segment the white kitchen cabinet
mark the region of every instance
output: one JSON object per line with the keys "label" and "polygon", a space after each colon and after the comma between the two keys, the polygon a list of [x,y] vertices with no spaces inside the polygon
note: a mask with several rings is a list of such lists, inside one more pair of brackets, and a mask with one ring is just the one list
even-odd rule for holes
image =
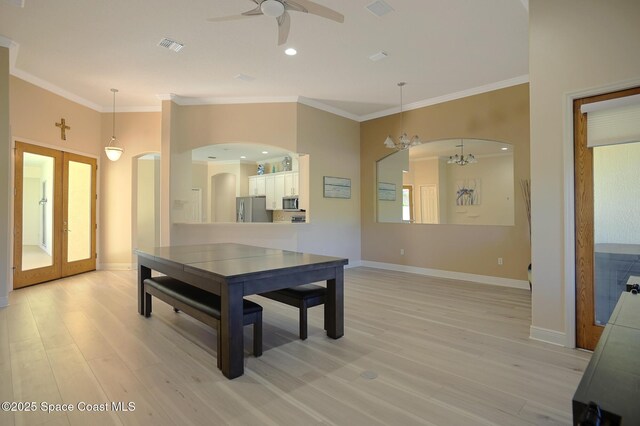
{"label": "white kitchen cabinet", "polygon": [[286,196],[298,195],[299,189],[299,172],[279,172],[258,176],[249,176],[249,194],[253,196],[258,196],[262,195],[266,196],[266,206],[268,210],[283,210],[282,198]]}
{"label": "white kitchen cabinet", "polygon": [[259,175],[257,176],[249,176],[249,196],[266,196],[266,177],[263,175]]}
{"label": "white kitchen cabinet", "polygon": [[290,196],[299,195],[299,172],[285,172],[284,177],[284,186],[285,196]]}
{"label": "white kitchen cabinet", "polygon": [[275,177],[273,174],[265,176],[265,184],[266,206],[267,210],[275,210],[276,203],[275,202]]}
{"label": "white kitchen cabinet", "polygon": [[274,194],[275,202],[275,206],[274,210],[282,210],[283,206],[282,199],[285,195],[285,176],[282,174],[276,174],[274,183],[275,187],[275,196]]}

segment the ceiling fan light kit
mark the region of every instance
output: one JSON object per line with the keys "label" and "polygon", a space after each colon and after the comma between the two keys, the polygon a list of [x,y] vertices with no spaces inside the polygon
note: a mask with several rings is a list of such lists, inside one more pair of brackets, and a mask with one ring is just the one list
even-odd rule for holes
{"label": "ceiling fan light kit", "polygon": [[266,16],[276,18],[278,26],[278,45],[284,45],[288,38],[290,27],[290,16],[288,12],[292,11],[310,14],[332,20],[339,23],[344,23],[344,16],[334,10],[316,3],[310,0],[250,0],[257,5],[254,9],[244,12],[239,15],[226,16],[208,19],[209,22],[220,22],[260,16]]}
{"label": "ceiling fan light kit", "polygon": [[280,16],[284,13],[285,9],[284,4],[279,1],[275,0],[264,0],[260,5],[260,9],[264,15],[276,18]]}

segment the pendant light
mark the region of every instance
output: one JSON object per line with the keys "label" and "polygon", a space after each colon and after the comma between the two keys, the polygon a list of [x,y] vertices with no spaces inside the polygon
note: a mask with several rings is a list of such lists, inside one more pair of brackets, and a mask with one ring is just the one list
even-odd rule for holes
{"label": "pendant light", "polygon": [[109,143],[105,148],[105,152],[110,161],[117,161],[121,156],[124,151],[124,149],[118,146],[118,143],[115,134],[115,96],[118,90],[113,88],[111,90],[113,93],[113,120],[112,135],[111,139]]}
{"label": "pendant light", "polygon": [[384,143],[387,148],[394,148],[400,151],[405,150],[413,146],[419,145],[422,143],[418,136],[414,135],[410,140],[403,128],[403,88],[406,84],[405,82],[401,82],[397,84],[400,89],[400,105],[401,127],[402,133],[399,138],[397,142],[389,135]]}

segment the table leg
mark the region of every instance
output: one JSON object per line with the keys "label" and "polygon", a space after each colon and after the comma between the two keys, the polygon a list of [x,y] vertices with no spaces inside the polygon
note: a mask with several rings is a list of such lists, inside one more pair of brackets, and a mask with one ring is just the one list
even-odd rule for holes
{"label": "table leg", "polygon": [[143,265],[139,265],[138,278],[138,311],[140,315],[144,315],[144,287],[143,283],[146,278],[151,278],[151,269]]}
{"label": "table leg", "polygon": [[221,287],[221,321],[220,325],[221,335],[221,346],[218,350],[222,357],[222,372],[227,378],[232,379],[243,375],[244,363],[243,324],[243,288],[242,283],[232,285],[223,284]]}
{"label": "table leg", "polygon": [[327,280],[327,297],[325,303],[325,308],[327,312],[325,316],[327,329],[326,330],[327,334],[330,338],[337,339],[344,335],[344,271],[342,266],[336,268],[336,275],[334,279]]}

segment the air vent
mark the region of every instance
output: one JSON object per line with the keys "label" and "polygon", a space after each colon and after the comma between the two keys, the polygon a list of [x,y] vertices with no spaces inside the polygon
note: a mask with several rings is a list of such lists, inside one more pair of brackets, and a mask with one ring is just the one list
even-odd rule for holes
{"label": "air vent", "polygon": [[386,52],[382,51],[380,51],[370,56],[369,59],[372,61],[379,61],[388,57],[388,54]]}
{"label": "air vent", "polygon": [[15,6],[20,8],[24,8],[25,4],[25,0],[5,0],[9,3]]}
{"label": "air vent", "polygon": [[376,16],[381,17],[395,10],[382,0],[378,0],[366,6],[367,9]]}
{"label": "air vent", "polygon": [[160,46],[176,52],[178,52],[183,49],[184,45],[183,44],[173,40],[167,38],[163,38],[158,44],[158,46]]}

